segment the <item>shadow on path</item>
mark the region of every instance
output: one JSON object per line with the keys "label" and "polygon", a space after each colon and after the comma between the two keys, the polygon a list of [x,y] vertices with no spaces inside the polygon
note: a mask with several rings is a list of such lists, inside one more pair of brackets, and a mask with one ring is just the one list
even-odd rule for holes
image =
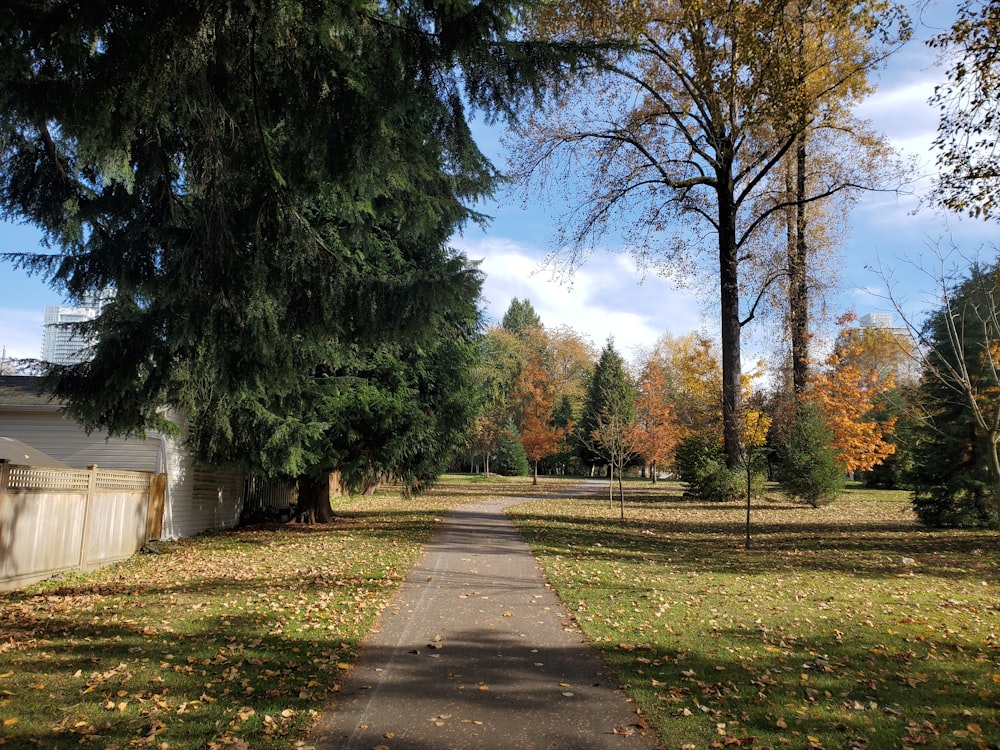
{"label": "shadow on path", "polygon": [[[305,743],[319,750],[369,750],[380,747],[392,750],[583,750],[611,748],[655,749],[660,745],[652,730],[643,728],[632,704],[618,688],[607,667],[585,641],[546,582],[524,539],[503,513],[503,508],[529,498],[507,498],[453,509],[441,522],[421,558],[365,643],[357,663],[342,684],[342,689]],[[570,495],[593,491],[586,483]]]}

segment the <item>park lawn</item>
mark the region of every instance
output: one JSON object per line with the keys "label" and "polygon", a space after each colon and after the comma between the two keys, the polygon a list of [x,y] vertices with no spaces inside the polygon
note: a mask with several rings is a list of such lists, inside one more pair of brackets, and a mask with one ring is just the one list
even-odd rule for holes
{"label": "park lawn", "polygon": [[906,493],[852,489],[831,506],[815,509],[788,502],[777,493],[752,505],[750,550],[744,549],[746,510],[742,504],[714,504],[683,498],[678,484],[626,483],[626,521],[604,496],[531,502],[508,510],[530,543],[557,592],[663,738],[666,748],[1000,748],[1000,537],[998,533],[926,530],[915,523]]}
{"label": "park lawn", "polygon": [[336,505],[337,522],[327,527],[290,525],[237,529],[159,545],[160,554],[143,553],[101,571],[55,579],[18,592],[0,594],[0,746],[23,748],[150,748],[189,749],[302,747],[298,739],[338,686],[339,675],[353,663],[360,642],[416,560],[436,520],[449,507],[487,497],[498,489],[530,488],[530,483],[471,482],[447,479],[431,493],[406,500],[396,490],[367,498],[342,498]]}
{"label": "park lawn", "polygon": [[[593,499],[530,502],[512,510],[563,599],[663,736],[667,747],[781,747],[804,748],[1000,747],[1000,611],[997,533],[937,532],[915,526],[904,494],[851,492],[832,507],[816,510],[774,500],[754,504],[751,550],[743,550],[744,509],[737,505],[710,505],[682,499],[677,486],[630,483],[624,524],[603,491]],[[202,535],[91,574],[70,576],[0,597],[0,744],[21,748],[294,748],[337,686],[339,675],[352,664],[360,642],[417,557],[435,521],[448,507],[497,495],[550,495],[576,482],[546,479],[536,488],[527,480],[446,477],[431,492],[408,500],[395,493],[341,500],[331,527],[276,526]]]}

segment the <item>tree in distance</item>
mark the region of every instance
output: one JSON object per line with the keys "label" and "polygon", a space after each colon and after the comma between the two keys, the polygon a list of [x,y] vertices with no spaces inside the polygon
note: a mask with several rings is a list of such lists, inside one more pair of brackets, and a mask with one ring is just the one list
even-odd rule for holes
{"label": "tree in distance", "polygon": [[534,356],[520,376],[515,397],[521,404],[522,426],[518,437],[533,471],[533,484],[538,485],[538,466],[540,461],[556,452],[567,434],[567,429],[556,425],[553,410],[553,389],[548,375],[544,369],[540,356]]}
{"label": "tree in distance", "polygon": [[623,229],[624,245],[644,263],[663,271],[696,265],[688,261],[703,252],[705,232],[715,236],[715,252],[711,253],[720,305],[723,439],[727,466],[734,469],[741,461],[741,329],[754,318],[761,293],[744,300],[741,267],[760,255],[762,231],[792,207],[858,188],[858,181],[844,172],[831,172],[832,181],[807,183],[809,193],[778,193],[768,189],[767,180],[793,151],[806,129],[836,128],[846,107],[866,88],[866,76],[909,31],[895,3],[783,2],[736,3],[723,0],[610,4],[572,1],[549,3],[537,17],[537,29],[551,38],[619,41],[602,66],[570,80],[571,86],[545,110],[525,120],[513,172],[531,187],[533,181],[561,190],[571,206],[556,242],[570,269],[584,260],[618,218]]}

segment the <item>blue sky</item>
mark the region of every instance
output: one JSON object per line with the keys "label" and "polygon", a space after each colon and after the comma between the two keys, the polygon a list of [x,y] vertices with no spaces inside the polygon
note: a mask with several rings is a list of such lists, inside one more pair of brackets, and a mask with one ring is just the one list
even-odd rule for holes
{"label": "blue sky", "polygon": [[[570,279],[557,278],[541,264],[553,248],[549,244],[560,209],[538,202],[525,209],[517,196],[502,195],[482,208],[495,218],[485,232],[472,225],[453,244],[480,262],[485,275],[484,306],[488,317],[499,321],[513,297],[529,299],[547,327],[568,326],[590,338],[599,347],[611,336],[618,350],[631,359],[638,347],[649,346],[663,333],[684,334],[696,329],[715,334],[716,302],[651,275],[641,278],[629,256],[598,249]],[[933,274],[939,263],[932,248],[944,237],[967,252],[993,257],[997,251],[989,245],[997,235],[997,226],[921,208],[920,195],[930,183],[924,178],[911,196],[875,195],[865,198],[853,209],[841,267],[839,291],[830,301],[832,315],[852,308],[859,314],[889,310],[883,281],[871,266],[896,279],[896,294],[904,298],[914,318],[934,302]],[[916,20],[915,39],[893,58],[879,76],[878,92],[858,110],[903,153],[919,158],[925,176],[934,170],[930,146],[936,127],[936,113],[927,102],[942,75],[934,66],[934,53],[922,43],[946,20],[950,6]],[[41,281],[0,261],[0,344],[10,357],[34,357],[40,354],[44,305],[63,303],[61,295]],[[32,227],[0,223],[0,252],[36,251],[40,235]],[[494,130],[479,129],[483,147],[501,167],[505,160]]]}

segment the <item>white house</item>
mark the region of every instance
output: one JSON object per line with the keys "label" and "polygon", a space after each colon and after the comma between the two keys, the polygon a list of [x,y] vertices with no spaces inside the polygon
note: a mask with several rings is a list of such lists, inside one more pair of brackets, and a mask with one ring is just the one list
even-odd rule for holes
{"label": "white house", "polygon": [[208,529],[235,527],[239,522],[243,500],[244,474],[241,470],[207,466],[196,462],[180,439],[150,431],[145,439],[109,437],[105,432],[95,431],[89,434],[75,422],[64,415],[61,405],[44,392],[43,379],[29,376],[2,376],[0,380],[0,435],[21,441],[72,467],[81,469],[96,465],[104,468],[155,472],[168,475],[161,538],[172,539],[193,535]]}

